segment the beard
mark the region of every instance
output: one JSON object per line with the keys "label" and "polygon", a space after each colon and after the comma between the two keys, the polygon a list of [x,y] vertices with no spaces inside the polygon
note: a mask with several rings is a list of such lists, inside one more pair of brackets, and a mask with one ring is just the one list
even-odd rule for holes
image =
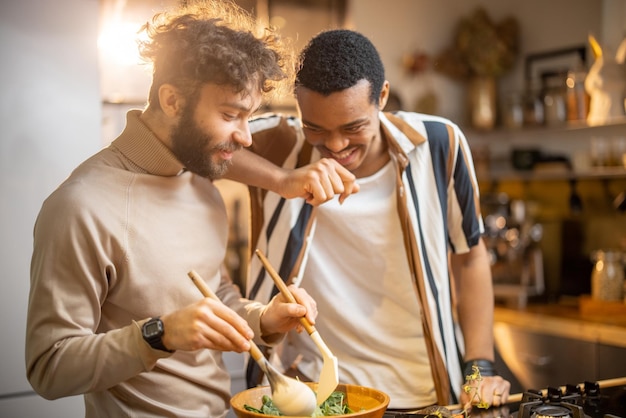
{"label": "beard", "polygon": [[193,118],[193,106],[187,106],[183,111],[178,124],[172,129],[171,134],[172,151],[179,161],[184,165],[187,170],[204,177],[214,180],[221,178],[226,172],[230,164],[230,160],[222,160],[214,161],[214,156],[219,159],[219,155],[222,151],[233,152],[242,147],[234,143],[221,143],[213,144],[214,140],[213,136],[202,131]]}

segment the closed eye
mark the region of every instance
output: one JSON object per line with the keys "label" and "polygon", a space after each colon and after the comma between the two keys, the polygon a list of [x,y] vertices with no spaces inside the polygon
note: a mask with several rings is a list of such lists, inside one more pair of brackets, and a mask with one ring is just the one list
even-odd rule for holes
{"label": "closed eye", "polygon": [[366,128],[368,124],[367,122],[362,122],[364,123],[360,123],[352,125],[345,126],[343,127],[343,131],[350,134],[354,134],[359,132]]}
{"label": "closed eye", "polygon": [[304,125],[303,127],[304,129],[309,131],[313,133],[319,133],[323,132],[323,129],[314,126]]}
{"label": "closed eye", "polygon": [[344,132],[345,131],[349,133],[354,133],[359,131],[365,126],[363,125],[358,125],[354,126],[351,126],[344,128]]}

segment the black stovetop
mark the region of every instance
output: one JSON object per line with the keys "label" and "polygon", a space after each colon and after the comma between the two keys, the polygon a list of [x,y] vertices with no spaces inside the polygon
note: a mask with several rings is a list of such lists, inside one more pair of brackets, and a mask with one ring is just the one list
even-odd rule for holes
{"label": "black stovetop", "polygon": [[[471,412],[471,417],[492,418],[527,418],[548,417],[571,418],[626,418],[626,385],[598,388],[594,382],[585,382],[582,390],[579,386],[568,386],[564,388],[549,388],[545,391],[536,391],[530,390],[525,392],[520,402],[510,403],[498,408],[480,409],[475,407]],[[413,412],[409,413],[388,410],[383,418],[432,418],[433,416]]]}
{"label": "black stovetop", "polygon": [[594,383],[586,382],[584,386],[586,390],[582,390],[577,386],[567,386],[566,390],[554,388],[548,388],[547,393],[530,390],[524,393],[522,401],[506,405],[502,407],[481,411],[474,408],[471,415],[473,417],[532,418],[537,417],[590,418],[626,418],[626,386],[605,387],[600,390],[597,386],[593,388]]}

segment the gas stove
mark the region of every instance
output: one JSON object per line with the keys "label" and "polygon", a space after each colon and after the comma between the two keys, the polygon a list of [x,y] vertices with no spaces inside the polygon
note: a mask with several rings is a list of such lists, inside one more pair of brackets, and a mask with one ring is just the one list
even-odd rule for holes
{"label": "gas stove", "polygon": [[613,387],[601,387],[597,382],[585,382],[581,385],[568,385],[558,388],[549,388],[544,391],[538,391],[530,390],[523,393],[522,400],[516,405],[509,405],[510,410],[518,410],[509,416],[513,418],[618,418],[626,418],[626,386],[620,385]]}
{"label": "gas stove", "polygon": [[[529,390],[522,393],[520,400],[502,406],[485,409],[474,407],[468,417],[474,418],[626,418],[626,386],[624,378],[618,378],[619,383],[612,385],[604,386],[609,381],[602,381],[602,386],[597,382],[585,382],[578,385],[568,385],[557,388],[552,387],[542,390]],[[425,418],[461,416],[461,413],[457,410],[434,414],[427,408],[419,411],[401,411],[387,410],[382,418]],[[520,394],[515,394],[518,400]]]}

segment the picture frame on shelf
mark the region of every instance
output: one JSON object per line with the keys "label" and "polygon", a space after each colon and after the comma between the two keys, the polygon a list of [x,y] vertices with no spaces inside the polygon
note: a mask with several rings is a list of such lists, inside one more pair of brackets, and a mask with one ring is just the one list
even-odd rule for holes
{"label": "picture frame on shelf", "polygon": [[567,72],[575,69],[581,65],[586,68],[587,62],[587,49],[585,45],[580,45],[572,47],[529,54],[525,57],[525,65],[524,70],[526,82],[540,81],[547,76]]}
{"label": "picture frame on shelf", "polygon": [[[534,119],[540,119],[541,124],[554,126],[569,122],[585,120],[588,113],[589,101],[584,85],[586,74],[587,50],[585,45],[576,46],[527,55],[525,62],[525,75],[527,88],[532,90],[541,103],[537,105],[541,107],[541,116]],[[526,117],[529,121],[533,119],[530,114]]]}

